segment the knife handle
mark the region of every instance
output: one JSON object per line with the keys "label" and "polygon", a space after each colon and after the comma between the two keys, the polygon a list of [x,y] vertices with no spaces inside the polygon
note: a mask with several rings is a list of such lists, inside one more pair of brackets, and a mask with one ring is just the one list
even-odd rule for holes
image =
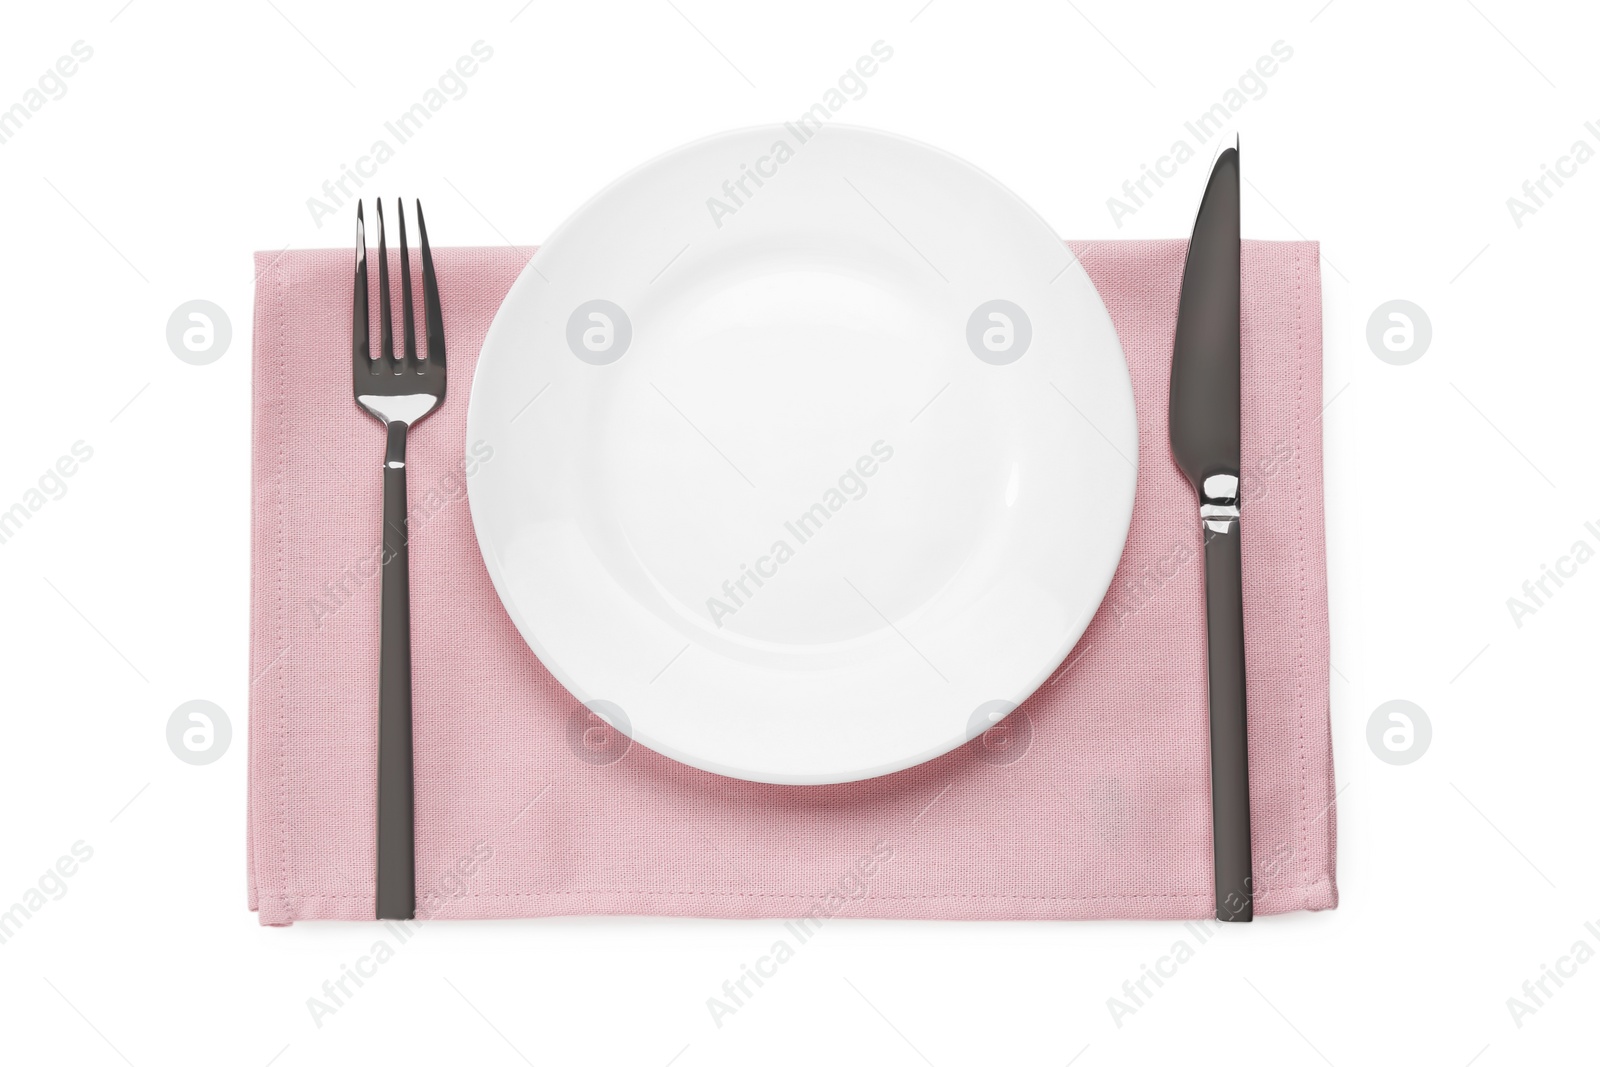
{"label": "knife handle", "polygon": [[389,422],[383,476],[383,505],[379,703],[379,732],[375,909],[377,919],[413,919],[415,911],[415,882],[412,738],[412,712],[407,501],[405,458],[407,423]]}
{"label": "knife handle", "polygon": [[1225,922],[1248,922],[1253,920],[1253,893],[1242,590],[1241,540],[1237,497],[1224,501],[1208,502],[1201,508],[1203,528],[1216,919]]}

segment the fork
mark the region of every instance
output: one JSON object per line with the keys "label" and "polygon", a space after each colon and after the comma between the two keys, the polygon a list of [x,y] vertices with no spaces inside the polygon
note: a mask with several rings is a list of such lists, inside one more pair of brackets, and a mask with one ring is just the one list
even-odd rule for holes
{"label": "fork", "polygon": [[442,404],[446,390],[446,355],[437,283],[420,201],[416,206],[421,249],[426,359],[418,357],[403,203],[398,200],[403,332],[403,355],[395,354],[387,249],[381,198],[376,203],[379,227],[380,357],[374,361],[370,351],[366,249],[363,207],[358,201],[353,317],[353,388],[356,404],[386,427],[382,540],[381,625],[377,831],[376,919],[412,919],[415,912],[415,864],[406,449],[408,430]]}

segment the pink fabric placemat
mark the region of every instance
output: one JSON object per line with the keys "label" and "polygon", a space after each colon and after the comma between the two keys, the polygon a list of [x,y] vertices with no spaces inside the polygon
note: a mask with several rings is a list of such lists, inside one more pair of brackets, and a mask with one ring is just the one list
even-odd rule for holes
{"label": "pink fabric placemat", "polygon": [[[409,468],[419,918],[495,918],[573,914],[980,919],[1201,918],[1213,913],[1200,535],[1194,495],[1169,457],[1166,414],[1170,356],[1185,241],[1073,243],[1109,309],[1130,365],[1138,412],[1140,461],[1132,529],[1111,593],[1069,660],[1002,726],[940,759],[879,779],[827,787],[762,786],[697,771],[630,743],[594,718],[554,680],[523,642],[496,597],[473,536],[462,461],[467,402],[477,354],[498,305],[534,250],[463,248],[436,251],[450,362],[449,401],[410,435]],[[349,374],[350,251],[258,253],[253,348],[252,618],[249,747],[249,902],[263,924],[373,917],[382,430],[352,403]],[[1321,446],[1321,295],[1317,244],[1243,243],[1244,589],[1256,914],[1333,908],[1335,854]]]}

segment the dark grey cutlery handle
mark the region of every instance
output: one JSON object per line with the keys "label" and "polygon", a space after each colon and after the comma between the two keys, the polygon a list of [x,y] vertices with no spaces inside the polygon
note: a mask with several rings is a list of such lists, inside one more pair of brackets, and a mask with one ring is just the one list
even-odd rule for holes
{"label": "dark grey cutlery handle", "polygon": [[1253,920],[1253,892],[1247,734],[1240,525],[1237,518],[1203,520],[1211,769],[1216,916],[1219,921],[1246,922]]}
{"label": "dark grey cutlery handle", "polygon": [[405,463],[406,423],[390,422],[383,477],[384,484],[379,709],[376,912],[377,919],[412,919],[415,911],[415,868],[411,666],[407,513],[407,485]]}

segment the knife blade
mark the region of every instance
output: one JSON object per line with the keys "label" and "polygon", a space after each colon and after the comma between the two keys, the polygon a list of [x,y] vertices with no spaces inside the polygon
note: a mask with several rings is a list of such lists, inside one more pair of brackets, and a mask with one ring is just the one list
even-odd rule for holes
{"label": "knife blade", "polygon": [[1240,525],[1240,226],[1238,146],[1222,151],[1214,164],[1198,213],[1184,268],[1170,377],[1169,434],[1173,458],[1197,492],[1203,544],[1216,919],[1229,923],[1253,920],[1253,904]]}

